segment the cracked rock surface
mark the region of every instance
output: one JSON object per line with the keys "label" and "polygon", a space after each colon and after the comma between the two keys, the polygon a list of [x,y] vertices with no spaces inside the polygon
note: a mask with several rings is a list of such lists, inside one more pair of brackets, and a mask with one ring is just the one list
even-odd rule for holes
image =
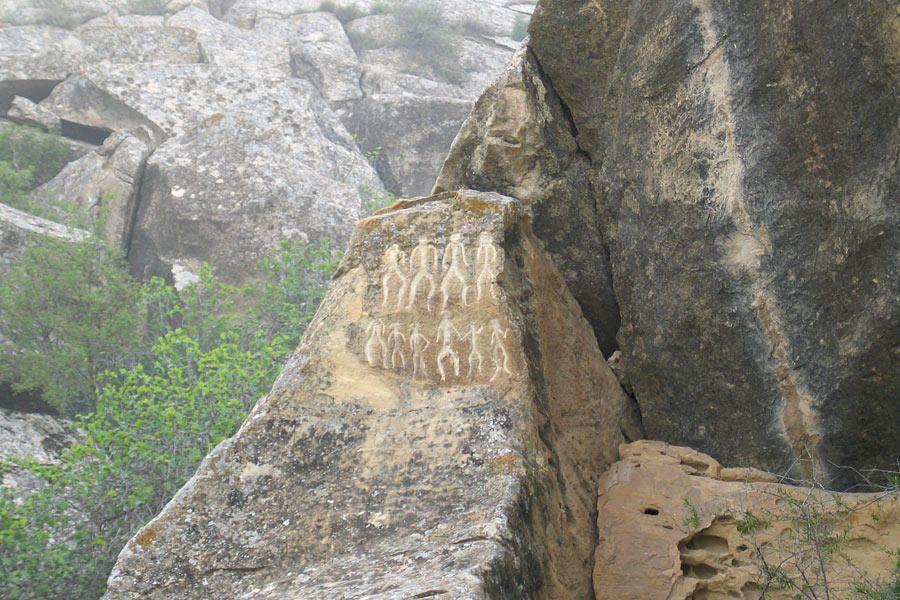
{"label": "cracked rock surface", "polygon": [[517,200],[497,195],[463,191],[400,203],[360,223],[330,291],[304,339],[270,392],[255,408],[237,434],[217,447],[160,515],[138,532],[123,551],[109,580],[107,599],[232,597],[317,599],[348,598],[591,598],[596,478],[616,457],[617,444],[640,433],[627,411],[627,400],[599,350],[577,304],[531,230],[528,214]]}

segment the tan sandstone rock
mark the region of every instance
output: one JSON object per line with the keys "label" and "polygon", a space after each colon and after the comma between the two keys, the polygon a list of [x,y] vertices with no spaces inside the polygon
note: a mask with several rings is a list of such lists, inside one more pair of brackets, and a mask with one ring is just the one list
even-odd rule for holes
{"label": "tan sandstone rock", "polygon": [[854,585],[866,583],[875,587],[896,577],[896,553],[900,545],[900,495],[839,493],[774,483],[776,476],[753,469],[726,469],[710,457],[694,450],[654,441],[639,441],[620,448],[621,460],[600,478],[598,507],[599,540],[594,573],[596,600],[711,600],[768,598],[789,600],[793,598],[850,598]]}
{"label": "tan sandstone rock", "polygon": [[530,218],[518,201],[495,194],[461,191],[401,202],[360,223],[326,300],[270,394],[260,402],[236,435],[218,446],[160,515],[135,535],[121,554],[109,581],[107,599],[174,598],[340,599],[345,598],[590,598],[597,476],[614,460],[623,429],[633,431],[625,399],[573,297],[530,229]]}

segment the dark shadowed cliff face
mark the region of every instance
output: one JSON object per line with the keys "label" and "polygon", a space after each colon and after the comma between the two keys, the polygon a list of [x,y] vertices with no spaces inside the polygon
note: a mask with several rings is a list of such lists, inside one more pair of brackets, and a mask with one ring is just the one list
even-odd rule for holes
{"label": "dark shadowed cliff face", "polygon": [[[694,446],[729,463],[824,478],[837,488],[855,479],[843,465],[862,469],[893,464],[900,453],[900,413],[898,231],[898,74],[900,51],[896,7],[887,1],[821,3],[678,0],[644,2],[543,0],[531,24],[530,54],[521,57],[517,69],[539,71],[548,91],[530,96],[519,137],[548,139],[547,117],[558,103],[560,118],[570,117],[575,142],[589,164],[590,192],[573,191],[574,179],[554,199],[539,197],[539,185],[518,190],[550,231],[560,202],[577,201],[584,215],[596,210],[600,252],[567,254],[565,240],[548,239],[548,245],[606,348],[604,328],[621,319],[617,337],[649,437]],[[478,127],[489,130],[510,100],[495,90],[496,99],[474,112],[455,145],[439,182],[509,190],[509,179],[463,156],[464,133]],[[525,164],[506,159],[524,181],[529,174],[550,172],[546,160]],[[612,291],[598,284],[583,294],[585,276],[602,283],[598,270],[608,270]],[[479,151],[497,144],[485,135]],[[558,156],[583,156],[570,150]]]}

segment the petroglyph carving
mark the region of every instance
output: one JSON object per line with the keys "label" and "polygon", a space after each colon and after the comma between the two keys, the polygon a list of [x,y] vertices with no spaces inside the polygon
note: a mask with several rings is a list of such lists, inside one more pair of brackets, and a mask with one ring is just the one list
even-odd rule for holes
{"label": "petroglyph carving", "polygon": [[431,302],[436,290],[435,274],[438,270],[439,265],[437,249],[424,237],[420,237],[417,245],[410,254],[410,274],[414,273],[410,288],[407,309],[411,309],[416,300],[420,284],[427,284],[426,308],[429,313],[431,309]]}
{"label": "petroglyph carving", "polygon": [[407,339],[404,333],[402,333],[400,323],[394,323],[390,324],[387,342],[391,356],[390,360],[392,369],[406,369],[405,347]]}
{"label": "petroglyph carving", "polygon": [[421,372],[422,376],[428,377],[428,373],[424,359],[424,353],[430,345],[430,341],[419,331],[419,324],[414,324],[409,338],[409,342],[412,353],[413,379]]}
{"label": "petroglyph carving", "polygon": [[461,241],[461,234],[455,233],[450,236],[450,240],[445,248],[441,264],[444,275],[442,279],[440,288],[442,293],[442,310],[446,309],[447,303],[452,292],[453,285],[458,284],[461,289],[461,297],[463,305],[467,305],[468,284],[466,279],[468,264],[465,248]]}
{"label": "petroglyph carving", "polygon": [[396,305],[397,309],[402,308],[408,283],[408,277],[403,273],[402,264],[404,260],[405,254],[397,244],[393,244],[385,253],[382,263],[384,269],[384,273],[382,279],[382,292],[383,296],[382,307],[387,308],[391,291],[391,286],[392,282],[396,282]]}
{"label": "petroglyph carving", "polygon": [[505,347],[504,341],[509,331],[502,328],[497,318],[490,321],[491,333],[491,354],[495,369],[490,380],[491,382],[502,372],[512,376],[512,373],[509,368],[509,359],[507,351]]}
{"label": "petroglyph carving", "polygon": [[452,323],[448,313],[444,312],[440,323],[437,330],[436,344],[440,345],[440,350],[437,356],[437,367],[440,374],[441,381],[446,381],[446,372],[443,364],[445,359],[449,359],[453,367],[454,376],[459,376],[460,366],[460,359],[453,347],[453,340],[461,337],[460,333]]}
{"label": "petroglyph carving", "polygon": [[484,296],[485,290],[488,290],[493,298],[497,297],[495,281],[497,276],[501,269],[502,265],[501,259],[502,255],[498,250],[497,246],[493,241],[491,234],[487,232],[482,232],[479,236],[479,245],[477,250],[475,266],[477,275],[476,280],[477,300],[481,300]]}
{"label": "petroglyph carving", "polygon": [[383,325],[380,321],[374,320],[368,326],[366,332],[368,336],[364,349],[366,360],[371,367],[376,367],[380,365],[384,368],[388,368],[388,348],[384,338],[384,329]]}
{"label": "petroglyph carving", "polygon": [[474,324],[470,324],[468,332],[462,339],[469,339],[470,346],[470,350],[467,358],[468,362],[468,368],[467,377],[470,378],[474,375],[482,375],[482,368],[483,358],[479,348],[478,337],[484,327],[483,325],[476,328]]}

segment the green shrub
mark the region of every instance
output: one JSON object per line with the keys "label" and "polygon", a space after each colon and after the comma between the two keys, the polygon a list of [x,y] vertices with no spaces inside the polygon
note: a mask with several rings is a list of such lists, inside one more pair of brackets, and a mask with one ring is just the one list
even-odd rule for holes
{"label": "green shrub", "polygon": [[[134,347],[121,349],[123,366],[98,374],[93,386],[94,409],[77,420],[85,440],[67,449],[60,465],[19,464],[45,481],[45,485],[18,502],[10,489],[0,489],[0,597],[13,599],[40,598],[95,599],[101,594],[110,569],[123,545],[140,527],[156,514],[193,473],[201,459],[221,440],[233,434],[255,402],[268,391],[324,295],[338,256],[326,240],[315,246],[286,242],[260,265],[263,278],[254,297],[216,280],[208,266],[201,269],[199,283],[178,292],[157,278],[143,287],[132,281],[124,292],[132,314],[140,315],[141,325],[123,327],[133,342],[150,347],[146,352]],[[73,268],[56,254],[71,255],[71,246],[50,245],[42,250],[63,273]],[[76,331],[87,324],[81,311],[70,314]],[[64,296],[72,292],[63,286],[47,292]],[[48,381],[37,381],[41,390],[49,386]],[[60,361],[62,372],[73,368]],[[105,333],[115,342],[118,332]]]}
{"label": "green shrub", "polygon": [[0,124],[0,203],[29,212],[39,212],[28,199],[28,192],[36,186],[49,180],[61,170],[68,160],[70,149],[59,135],[39,133],[32,129],[21,125]]}
{"label": "green shrub", "polygon": [[39,390],[46,401],[69,415],[93,409],[98,392],[98,377],[104,371],[128,364],[142,342],[136,334],[141,323],[138,311],[139,287],[125,270],[123,257],[116,250],[92,237],[79,241],[70,241],[49,237],[40,244],[27,248],[23,256],[0,281],[0,333],[12,343],[15,351],[0,355],[0,378],[11,383],[17,392]]}

